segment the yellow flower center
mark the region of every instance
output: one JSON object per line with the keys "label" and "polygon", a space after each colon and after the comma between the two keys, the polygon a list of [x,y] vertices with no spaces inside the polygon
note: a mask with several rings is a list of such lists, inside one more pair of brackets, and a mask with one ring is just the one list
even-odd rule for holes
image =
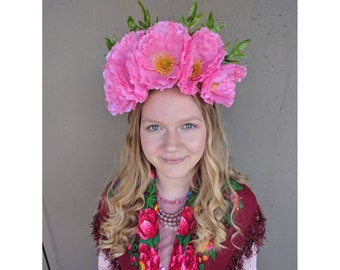
{"label": "yellow flower center", "polygon": [[220,84],[221,83],[216,82],[212,84],[211,87],[211,91],[215,91],[216,89]]}
{"label": "yellow flower center", "polygon": [[156,72],[160,73],[161,75],[165,75],[169,73],[172,69],[174,65],[175,61],[174,57],[171,55],[162,55],[158,57],[157,57],[155,61],[155,66]]}
{"label": "yellow flower center", "polygon": [[191,79],[196,77],[200,75],[201,75],[202,71],[202,62],[198,60],[195,60],[193,67],[193,69],[192,73],[190,77]]}
{"label": "yellow flower center", "polygon": [[139,261],[139,267],[140,265],[139,269],[144,270],[145,270],[146,266],[145,268],[145,265],[143,261]]}

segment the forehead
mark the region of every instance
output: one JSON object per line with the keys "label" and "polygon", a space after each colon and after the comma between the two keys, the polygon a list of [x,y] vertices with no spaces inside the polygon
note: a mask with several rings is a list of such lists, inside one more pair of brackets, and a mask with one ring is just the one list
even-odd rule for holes
{"label": "forehead", "polygon": [[203,119],[203,116],[201,110],[192,96],[183,94],[176,88],[173,88],[162,91],[155,91],[150,94],[147,100],[143,105],[142,112],[142,119],[149,118],[154,120],[169,121],[179,121],[185,119],[194,118],[192,117]]}

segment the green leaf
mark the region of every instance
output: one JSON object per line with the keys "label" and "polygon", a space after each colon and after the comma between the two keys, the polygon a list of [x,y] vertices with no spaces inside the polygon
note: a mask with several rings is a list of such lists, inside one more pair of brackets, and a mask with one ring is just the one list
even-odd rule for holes
{"label": "green leaf", "polygon": [[135,31],[136,29],[136,25],[134,20],[130,15],[127,20],[128,27],[130,31]]}
{"label": "green leaf", "polygon": [[146,11],[143,5],[139,0],[138,3],[138,4],[141,11],[144,17],[145,20],[146,17]]}
{"label": "green leaf", "polygon": [[147,197],[146,203],[144,204],[146,204],[146,208],[153,208],[154,204],[156,200],[154,197]]}
{"label": "green leaf", "polygon": [[183,245],[183,236],[181,235],[177,235],[176,237],[179,245]]}
{"label": "green leaf", "polygon": [[228,59],[223,61],[222,64],[234,63],[236,63],[234,64],[239,63],[239,61],[234,59],[229,59],[228,57]]}
{"label": "green leaf", "polygon": [[[237,39],[229,54],[227,55],[222,63],[222,64],[229,63],[235,63],[239,62],[236,60],[239,58],[246,58],[246,56],[242,51],[250,42],[252,40],[249,39],[245,40],[244,40],[238,43]],[[225,45],[226,49],[227,51],[227,47]]]}
{"label": "green leaf", "polygon": [[195,197],[192,192],[191,193],[187,199],[185,204],[189,206],[193,206],[193,205],[195,198]]}
{"label": "green leaf", "polygon": [[215,261],[217,252],[216,253],[216,249],[212,249],[210,253],[211,258]]}
{"label": "green leaf", "polygon": [[139,21],[139,25],[140,25],[142,29],[146,29],[150,26],[149,25],[148,23],[143,21]]}
{"label": "green leaf", "polygon": [[147,9],[145,20],[148,24],[150,26],[151,23],[150,18],[150,13]]}
{"label": "green leaf", "polygon": [[190,25],[191,25],[191,28],[195,27],[196,24],[200,21],[204,14],[205,13],[199,13],[193,20]]}
{"label": "green leaf", "polygon": [[243,40],[243,41],[236,45],[236,51],[240,51],[244,49],[250,42],[252,40],[248,39],[247,40]]}
{"label": "green leaf", "polygon": [[[115,35],[114,34],[111,41],[108,37],[105,37],[104,39],[107,49],[108,47],[109,52],[113,46],[117,43],[117,39]],[[111,192],[111,189],[110,190]]]}
{"label": "green leaf", "polygon": [[238,182],[233,179],[230,179],[230,183],[232,187],[234,190],[234,191],[238,191],[243,190],[243,188]]}
{"label": "green leaf", "polygon": [[227,42],[225,45],[225,49],[227,52],[230,42]]}
{"label": "green leaf", "polygon": [[220,24],[222,25],[215,26],[214,32],[218,32],[226,26],[224,24]]}
{"label": "green leaf", "polygon": [[114,46],[117,42],[117,38],[114,34],[112,37],[112,40],[111,40]]}
{"label": "green leaf", "polygon": [[202,263],[200,264],[199,265],[199,270],[204,270],[204,264]]}
{"label": "green leaf", "polygon": [[190,240],[190,236],[188,235],[184,237],[183,241],[183,245],[187,245],[188,244]]}
{"label": "green leaf", "polygon": [[152,241],[152,240],[153,239],[150,238],[146,239],[146,244],[151,248],[153,246]]}
{"label": "green leaf", "polygon": [[156,246],[160,243],[160,238],[159,234],[156,236],[155,235],[153,242],[155,247]]}
{"label": "green leaf", "polygon": [[185,24],[185,20],[183,16],[181,15],[179,15],[178,20],[178,22],[184,25]]}
{"label": "green leaf", "polygon": [[207,26],[210,30],[214,29],[215,26],[213,25],[215,24],[214,21],[214,17],[212,12],[210,12],[208,18],[207,22]]}
{"label": "green leaf", "polygon": [[155,180],[152,180],[152,181],[147,190],[148,193],[151,194],[155,194],[156,192],[156,184]]}
{"label": "green leaf", "polygon": [[197,10],[197,1],[194,1],[189,11],[188,17],[187,20],[189,22],[193,21],[194,17],[195,18]]}
{"label": "green leaf", "polygon": [[[138,4],[141,11],[143,15],[144,20],[143,24],[143,28],[145,29],[149,27],[150,27],[150,14],[149,10],[144,8],[144,7],[140,1],[138,1]],[[142,25],[141,22],[140,25]]]}

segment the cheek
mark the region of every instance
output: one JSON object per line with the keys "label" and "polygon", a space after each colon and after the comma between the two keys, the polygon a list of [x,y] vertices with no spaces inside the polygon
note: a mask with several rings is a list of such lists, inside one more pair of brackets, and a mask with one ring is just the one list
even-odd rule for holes
{"label": "cheek", "polygon": [[144,154],[149,161],[152,156],[153,152],[154,154],[157,148],[157,144],[156,140],[152,139],[152,138],[143,132],[141,132],[140,135],[141,146]]}
{"label": "cheek", "polygon": [[206,144],[206,134],[204,133],[200,134],[198,134],[200,135],[194,138],[191,138],[187,140],[187,144],[190,148],[192,152],[201,157],[203,154]]}

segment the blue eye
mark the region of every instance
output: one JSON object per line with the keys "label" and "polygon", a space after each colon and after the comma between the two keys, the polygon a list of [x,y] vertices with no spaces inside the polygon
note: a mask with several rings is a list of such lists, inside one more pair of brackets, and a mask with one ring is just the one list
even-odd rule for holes
{"label": "blue eye", "polygon": [[147,130],[152,131],[156,131],[160,129],[159,125],[151,125],[147,127]]}
{"label": "blue eye", "polygon": [[186,129],[191,129],[195,127],[195,125],[191,123],[187,123],[183,125],[183,128]]}

